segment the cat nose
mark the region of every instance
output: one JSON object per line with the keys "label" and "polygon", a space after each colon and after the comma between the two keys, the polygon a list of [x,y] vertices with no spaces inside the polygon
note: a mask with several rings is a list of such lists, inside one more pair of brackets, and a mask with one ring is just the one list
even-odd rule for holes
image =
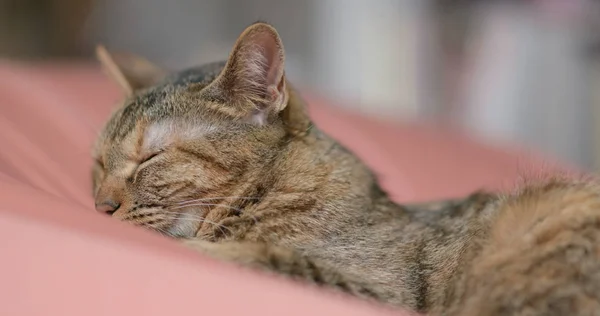
{"label": "cat nose", "polygon": [[96,193],[95,200],[95,208],[98,212],[110,215],[112,215],[118,210],[122,203],[123,193],[118,181],[113,178],[108,178],[101,184]]}
{"label": "cat nose", "polygon": [[110,215],[117,211],[120,206],[120,203],[116,202],[110,198],[99,203],[97,202],[95,206],[96,211]]}

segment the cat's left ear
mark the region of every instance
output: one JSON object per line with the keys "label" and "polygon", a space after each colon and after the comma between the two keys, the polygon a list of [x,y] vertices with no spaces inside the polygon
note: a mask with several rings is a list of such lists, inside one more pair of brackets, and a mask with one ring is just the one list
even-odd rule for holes
{"label": "cat's left ear", "polygon": [[211,89],[215,92],[221,94],[230,104],[247,113],[252,121],[260,125],[265,123],[270,113],[280,113],[286,106],[289,100],[284,71],[284,62],[285,56],[282,42],[276,30],[271,26],[265,23],[258,22],[245,29],[236,42],[224,69],[212,85]]}
{"label": "cat's left ear", "polygon": [[109,77],[116,82],[127,96],[133,95],[135,91],[153,86],[166,76],[167,72],[144,58],[133,54],[119,53],[109,53],[104,46],[98,45],[96,49],[96,55]]}

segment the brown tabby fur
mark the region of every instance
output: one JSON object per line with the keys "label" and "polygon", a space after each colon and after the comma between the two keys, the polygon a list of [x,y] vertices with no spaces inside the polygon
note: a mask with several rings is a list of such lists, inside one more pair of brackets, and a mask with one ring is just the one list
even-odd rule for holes
{"label": "brown tabby fur", "polygon": [[110,56],[102,47],[98,52],[110,74],[121,84],[128,97],[107,124],[95,147],[94,186],[97,208],[117,218],[180,239],[189,246],[213,257],[283,274],[362,297],[421,312],[443,315],[600,315],[600,188],[590,181],[553,180],[541,185],[529,185],[512,195],[477,193],[460,200],[420,205],[396,205],[380,188],[373,173],[350,152],[313,126],[304,109],[304,104],[285,80],[283,46],[275,30],[267,24],[255,23],[240,36],[227,62],[211,64],[162,77],[156,75],[160,70],[144,60],[124,65],[131,57]]}

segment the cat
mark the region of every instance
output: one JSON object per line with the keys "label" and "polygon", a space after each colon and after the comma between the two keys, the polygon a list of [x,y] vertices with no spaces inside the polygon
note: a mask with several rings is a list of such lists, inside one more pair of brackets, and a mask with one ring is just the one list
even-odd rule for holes
{"label": "cat", "polygon": [[124,103],[115,110],[95,144],[92,174],[96,209],[117,219],[161,233],[211,257],[317,284],[371,301],[434,315],[600,315],[600,188],[595,181],[555,178],[524,186],[510,195],[479,191],[461,199],[416,205],[396,205],[378,184],[375,174],[351,152],[318,129],[307,114],[304,102],[285,77],[283,44],[276,30],[268,23],[258,22],[243,30],[227,60],[171,73],[136,55],[112,54],[99,45],[98,56],[108,74],[119,84],[125,95]]}

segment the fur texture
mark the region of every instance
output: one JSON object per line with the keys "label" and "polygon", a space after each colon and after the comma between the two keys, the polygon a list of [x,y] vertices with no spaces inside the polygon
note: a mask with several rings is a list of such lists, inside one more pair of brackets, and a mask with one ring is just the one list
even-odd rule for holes
{"label": "fur texture", "polygon": [[[149,86],[125,84],[124,90],[132,92],[108,122],[95,147],[94,188],[97,209],[114,217],[182,240],[186,245],[213,257],[285,275],[369,299],[417,311],[443,315],[593,315],[600,313],[600,229],[600,203],[597,186],[590,181],[552,180],[543,185],[530,185],[509,196],[480,192],[462,199],[417,205],[397,205],[381,190],[373,173],[354,155],[314,126],[305,111],[303,102],[285,80],[283,46],[276,31],[266,23],[255,23],[241,34],[227,62],[210,64],[172,74]],[[117,74],[118,83],[127,78],[137,83],[153,81],[162,70],[146,66],[145,71]],[[104,55],[110,62],[110,74],[114,76],[115,68],[125,73],[136,67],[119,66],[119,58]]]}

